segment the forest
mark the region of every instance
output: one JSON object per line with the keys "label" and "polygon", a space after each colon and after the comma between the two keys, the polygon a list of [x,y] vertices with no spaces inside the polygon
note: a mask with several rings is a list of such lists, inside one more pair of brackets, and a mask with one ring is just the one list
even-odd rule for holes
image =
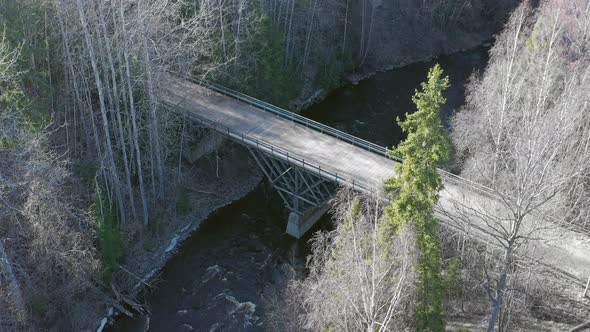
{"label": "forest", "polygon": [[[372,194],[341,185],[330,200],[330,225],[315,230],[305,241],[310,248],[301,273],[292,273],[265,298],[263,315],[256,325],[222,326],[219,330],[270,331],[542,331],[590,329],[590,35],[590,0],[583,0],[60,0],[0,0],[0,331],[104,331],[121,317],[150,316],[150,304],[144,294],[157,289],[161,271],[179,249],[175,246],[197,232],[201,221],[260,186],[273,187],[245,148],[164,104],[169,76],[206,86],[215,83],[299,114],[341,87],[357,83],[380,72],[488,44],[485,69],[473,72],[465,85],[465,99],[448,120],[440,118],[450,86],[463,84],[436,64],[413,90],[412,108],[389,120],[404,132],[402,141],[386,148],[389,158],[398,161],[392,173]],[[451,190],[449,181],[459,178],[490,200],[482,203]],[[549,256],[572,269],[560,270],[541,262],[539,256]],[[558,242],[566,252],[540,251]],[[475,232],[469,225],[475,218],[480,226]]]}

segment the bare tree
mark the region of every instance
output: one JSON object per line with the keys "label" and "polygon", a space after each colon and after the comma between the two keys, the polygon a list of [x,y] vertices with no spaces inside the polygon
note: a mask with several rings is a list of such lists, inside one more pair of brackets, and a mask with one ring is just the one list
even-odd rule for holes
{"label": "bare tree", "polygon": [[29,106],[25,94],[19,91],[21,76],[17,68],[18,49],[11,50],[3,38],[0,42],[0,87],[3,93],[0,97],[0,200],[0,298],[0,328],[17,329],[34,329],[37,323],[49,321],[70,312],[81,313],[64,321],[64,326],[68,324],[75,329],[87,319],[85,309],[100,302],[74,300],[84,294],[90,300],[96,289],[92,279],[97,271],[98,265],[91,237],[93,220],[72,194],[73,183],[67,168],[67,164],[60,156],[48,150],[47,138],[49,134],[44,131],[34,133],[26,128],[23,107]]}
{"label": "bare tree", "polygon": [[378,228],[382,218],[383,201],[376,197],[360,197],[350,190],[344,189],[339,194],[333,211],[336,227],[335,231],[319,233],[312,240],[312,254],[308,260],[309,276],[303,281],[291,284],[291,292],[298,297],[304,313],[300,320],[303,327],[316,329],[329,328],[338,331],[380,331],[401,330],[408,322],[409,301],[412,297],[414,275],[415,253],[411,228],[407,226],[389,245],[378,240]]}
{"label": "bare tree", "polygon": [[[149,207],[162,198],[168,172],[172,172],[177,168],[165,163],[173,152],[178,151],[176,128],[181,120],[162,112],[158,103],[160,78],[163,73],[172,72],[189,73],[198,68],[205,77],[220,66],[212,55],[218,48],[220,41],[215,36],[226,15],[233,18],[228,12],[236,11],[238,34],[234,45],[226,44],[234,52],[238,52],[239,37],[248,32],[247,25],[240,22],[245,3],[232,1],[214,10],[207,0],[195,7],[195,12],[188,16],[182,13],[188,4],[182,1],[172,3],[156,0],[116,1],[111,2],[59,0],[55,2],[59,25],[64,47],[64,63],[67,69],[66,86],[72,87],[71,108],[79,110],[76,120],[86,125],[87,142],[95,142],[87,157],[98,160],[109,200],[116,203],[122,223],[130,210],[132,219],[142,219],[145,225],[149,220]],[[140,197],[142,207],[141,214],[136,211],[135,196]],[[152,194],[149,199],[146,195],[146,185],[151,185]],[[133,183],[134,178],[138,180],[138,189]]]}
{"label": "bare tree", "polygon": [[86,15],[83,4],[80,0],[77,0],[77,6],[87,48],[94,76],[96,87],[98,94],[103,127],[103,132],[105,136],[107,159],[110,178],[112,182],[116,200],[120,211],[119,216],[122,223],[125,223],[124,203],[124,199],[121,192],[121,188],[119,176],[117,169],[109,125],[103,87],[103,81],[98,66],[95,50],[88,26]]}
{"label": "bare tree", "polygon": [[[17,63],[20,53],[20,48],[11,48],[6,38],[6,32],[3,28],[0,43],[0,89],[2,92],[0,95],[0,154],[4,149],[4,145],[11,144],[11,141],[18,140],[21,133],[19,126],[21,121],[21,117],[19,113],[18,107],[15,107],[20,96],[22,94],[18,87],[19,74],[17,67]],[[18,314],[15,316],[26,314],[26,310],[24,296],[19,282],[13,268],[12,260],[6,250],[1,238],[0,239],[0,286],[4,291],[1,296],[0,305],[0,309],[4,309],[8,314],[12,314],[12,310],[7,310],[10,304],[14,304],[14,311]],[[0,173],[0,220],[6,221],[10,220],[15,216],[17,209],[12,202],[7,201],[5,193],[14,189],[6,179],[4,175]],[[0,326],[6,326],[7,322],[11,319],[0,314]],[[7,286],[3,285],[7,282]]]}
{"label": "bare tree", "polygon": [[487,187],[486,191],[496,198],[497,204],[483,204],[467,198],[457,199],[464,213],[463,218],[472,222],[477,219],[484,225],[483,231],[503,249],[502,259],[498,267],[488,331],[493,331],[501,312],[510,273],[515,268],[514,259],[517,255],[527,255],[526,246],[534,248],[534,242],[558,236],[560,231],[557,226],[580,219],[579,208],[584,205],[585,175],[590,165],[590,137],[588,133],[588,95],[589,73],[588,62],[564,56],[574,43],[570,41],[575,35],[564,29],[564,23],[572,17],[565,14],[572,9],[572,2],[545,1],[537,12],[526,2],[515,11],[491,52],[490,62],[482,79],[475,79],[469,86],[466,107],[454,117],[453,138],[462,167],[462,175]]}

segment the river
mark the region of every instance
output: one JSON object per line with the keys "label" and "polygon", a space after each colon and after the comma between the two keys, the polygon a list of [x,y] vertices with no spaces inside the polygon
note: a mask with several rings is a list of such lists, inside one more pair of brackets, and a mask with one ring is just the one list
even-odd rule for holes
{"label": "river", "polygon": [[[330,228],[330,217],[326,214],[305,238],[298,241],[284,234],[288,213],[277,195],[265,181],[243,199],[224,208],[212,215],[191,238],[184,243],[175,257],[169,261],[160,276],[156,288],[144,295],[151,311],[149,319],[145,316],[138,319],[121,318],[108,331],[144,331],[149,323],[149,331],[267,331],[265,319],[265,305],[276,289],[284,288],[289,277],[304,275],[305,258],[309,252],[308,242],[313,231]],[[411,99],[414,91],[425,78],[429,68],[438,62],[450,77],[451,85],[446,94],[448,100],[441,113],[446,127],[450,117],[464,102],[465,85],[472,72],[484,69],[488,59],[486,47],[478,48],[441,57],[429,62],[418,63],[376,74],[354,85],[348,85],[334,91],[323,101],[306,110],[303,115],[383,146],[391,146],[403,139],[403,134],[394,119],[414,109]]]}

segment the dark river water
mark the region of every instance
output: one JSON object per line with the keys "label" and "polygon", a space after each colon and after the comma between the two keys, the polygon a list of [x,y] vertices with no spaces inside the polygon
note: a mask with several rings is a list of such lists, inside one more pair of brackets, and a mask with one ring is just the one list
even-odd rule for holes
{"label": "dark river water", "polygon": [[[243,199],[224,208],[208,218],[201,228],[180,248],[179,254],[169,261],[162,273],[156,289],[143,295],[150,306],[149,331],[269,331],[265,319],[269,299],[275,290],[285,288],[288,278],[304,275],[305,258],[309,252],[308,242],[310,235],[298,241],[284,234],[288,214],[280,199],[267,183],[263,183]],[[480,47],[475,49],[437,58],[431,62],[419,63],[377,74],[354,85],[345,86],[334,91],[323,101],[306,110],[303,115],[381,145],[392,146],[404,138],[394,119],[414,110],[411,97],[420,83],[426,79],[427,70],[438,62],[450,77],[451,85],[446,94],[448,101],[441,112],[446,125],[453,112],[463,104],[465,84],[472,72],[483,69],[488,60],[486,48]],[[122,318],[108,331],[145,331],[147,316],[137,320]],[[330,218],[327,214],[311,231],[330,227]]]}

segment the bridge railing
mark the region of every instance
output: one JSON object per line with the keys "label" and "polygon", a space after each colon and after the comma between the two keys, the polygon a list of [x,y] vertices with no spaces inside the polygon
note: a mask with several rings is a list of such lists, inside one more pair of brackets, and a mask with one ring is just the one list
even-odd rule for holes
{"label": "bridge railing", "polygon": [[[220,85],[208,81],[199,83],[218,93],[241,101],[253,106],[264,110],[294,122],[319,131],[337,138],[364,149],[392,159],[399,162],[403,162],[401,158],[388,156],[386,148],[374,143],[359,138],[326,125],[260,100]],[[485,186],[439,168],[439,172],[445,181],[450,181],[458,185],[466,186],[487,196],[491,196],[495,195],[493,190]]]}
{"label": "bridge railing", "polygon": [[376,188],[373,188],[369,185],[342,176],[335,172],[323,168],[319,165],[312,164],[308,162],[302,157],[281,148],[266,141],[248,135],[230,128],[224,125],[219,122],[204,118],[194,113],[183,110],[186,116],[190,117],[199,122],[204,126],[210,128],[223,135],[235,141],[241,142],[251,147],[267,153],[273,156],[284,160],[293,165],[301,168],[309,172],[317,175],[325,179],[336,182],[338,184],[348,184],[354,189],[373,194],[376,193]]}
{"label": "bridge railing", "polygon": [[316,130],[347,142],[351,144],[384,156],[387,156],[386,148],[371,142],[359,138],[326,125],[289,111],[233,90],[220,85],[208,82],[200,83],[214,91],[241,101],[255,107],[260,108],[288,120]]}

